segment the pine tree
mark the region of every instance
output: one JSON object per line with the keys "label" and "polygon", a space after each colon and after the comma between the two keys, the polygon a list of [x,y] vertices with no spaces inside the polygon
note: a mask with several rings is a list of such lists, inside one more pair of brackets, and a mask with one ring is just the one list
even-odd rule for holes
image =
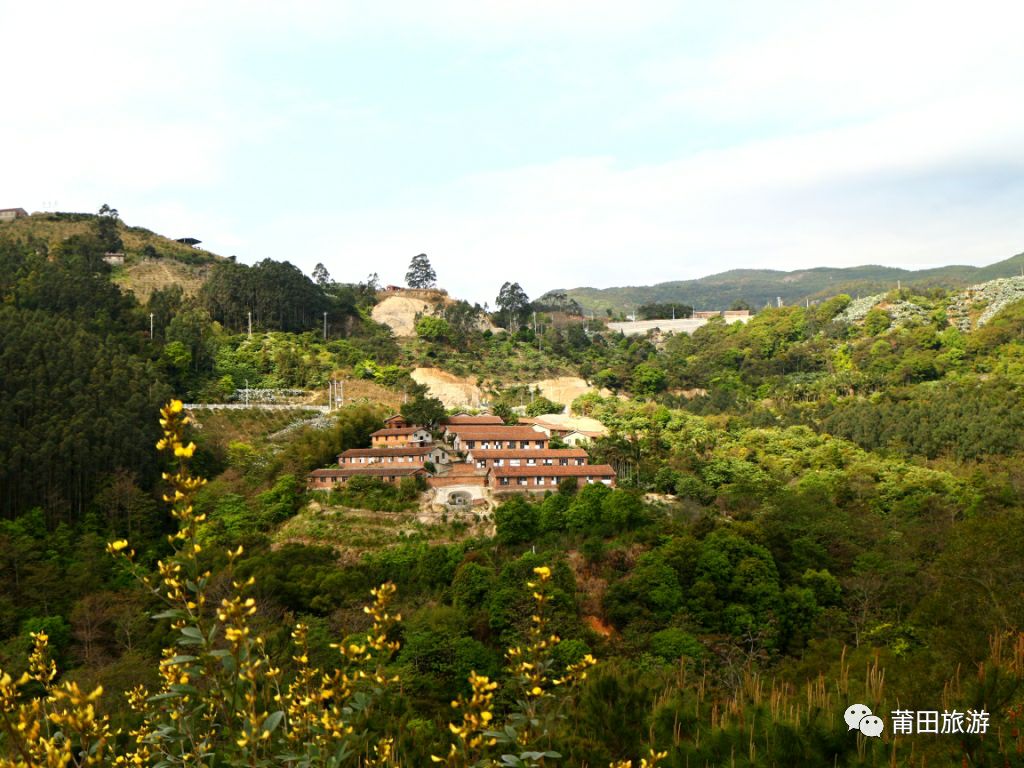
{"label": "pine tree", "polygon": [[421,253],[413,258],[406,276],[406,282],[410,288],[418,289],[422,289],[434,287],[436,283],[436,274],[429,261],[427,255]]}

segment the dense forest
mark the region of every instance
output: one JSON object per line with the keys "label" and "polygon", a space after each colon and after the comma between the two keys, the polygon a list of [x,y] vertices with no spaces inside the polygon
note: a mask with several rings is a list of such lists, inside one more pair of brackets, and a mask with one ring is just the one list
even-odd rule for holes
{"label": "dense forest", "polygon": [[[456,301],[419,317],[415,339],[399,340],[370,318],[377,281],[340,285],[323,272],[313,281],[287,262],[217,263],[197,296],[166,286],[142,304],[117,288],[102,257],[110,234],[98,228],[56,244],[0,238],[0,655],[1,748],[14,765],[50,764],[30,751],[43,743],[73,765],[420,765],[715,766],[1017,765],[1024,748],[1018,722],[1024,709],[1024,474],[1020,469],[1024,425],[1016,407],[1024,377],[1024,303],[1010,303],[980,328],[962,330],[948,322],[946,291],[894,291],[863,316],[852,317],[850,297],[761,311],[746,325],[712,321],[689,336],[626,338],[566,314],[569,301],[535,305],[511,283],[496,313]],[[493,382],[494,409],[515,414],[518,376],[570,372],[608,391],[580,397],[572,410],[604,422],[611,434],[590,446],[591,459],[616,466],[618,488],[563,486],[538,498],[504,498],[489,520],[452,519],[427,527],[413,520],[418,488],[358,484],[323,500],[303,493],[303,475],[346,448],[366,446],[390,406],[431,404],[408,374],[424,362]],[[320,390],[336,375],[365,384],[370,395],[322,419],[273,411],[183,412],[170,400],[225,401],[245,388]],[[898,735],[890,727],[895,710],[987,712],[987,732]],[[878,740],[849,731],[842,712],[859,702],[891,723]],[[373,521],[401,520],[385,542],[367,526]]]}

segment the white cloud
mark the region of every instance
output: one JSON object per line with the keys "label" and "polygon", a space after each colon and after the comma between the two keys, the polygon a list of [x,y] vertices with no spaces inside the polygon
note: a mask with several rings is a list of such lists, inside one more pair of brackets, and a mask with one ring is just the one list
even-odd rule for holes
{"label": "white cloud", "polygon": [[[936,2],[730,4],[712,11],[698,3],[512,0],[390,4],[187,0],[173,4],[22,3],[5,6],[0,68],[20,74],[6,82],[0,144],[8,148],[0,178],[0,204],[33,208],[56,197],[63,209],[91,210],[108,200],[130,221],[171,234],[194,234],[213,249],[245,258],[289,258],[307,269],[323,260],[337,277],[355,280],[376,269],[389,281],[401,280],[410,256],[425,250],[454,293],[491,302],[503,280],[520,280],[532,295],[556,286],[634,284],[692,277],[741,266],[801,267],[879,262],[905,265],[992,261],[1018,251],[1024,242],[1024,185],[1012,173],[1024,167],[1024,107],[1018,93],[1024,58],[1018,39],[1024,5],[988,0],[969,5]],[[306,176],[246,174],[244,186],[236,177],[282,155],[319,123],[362,126],[322,152],[360,153],[362,137],[378,132],[397,142],[413,141],[419,124],[454,119],[424,111],[398,126],[370,100],[348,101],[346,91],[320,92],[321,80],[260,83],[248,69],[254,55],[287,65],[287,54],[308,46],[330,63],[330,52],[356,40],[378,44],[402,62],[402,42],[420,38],[459,49],[467,69],[478,55],[527,72],[520,84],[556,77],[568,100],[611,77],[609,101],[626,103],[634,86],[650,96],[634,109],[608,115],[607,149],[598,156],[570,156],[498,172],[485,166],[459,179],[399,179],[393,196],[353,210],[307,209],[325,191],[301,189]],[[546,107],[550,132],[580,131]],[[341,177],[336,184],[353,198],[363,179]],[[637,152],[648,131],[661,137],[647,155]],[[665,125],[680,130],[679,149],[664,142]],[[458,135],[436,152],[459,153]],[[372,83],[373,71],[344,73]],[[258,213],[238,200],[261,199]]]}
{"label": "white cloud", "polygon": [[638,168],[620,169],[611,158],[577,159],[501,173],[481,173],[434,191],[433,201],[402,209],[366,210],[340,217],[327,252],[344,255],[331,269],[351,272],[345,263],[374,264],[387,280],[400,280],[409,256],[424,250],[431,255],[444,282],[458,294],[482,301],[491,298],[505,279],[518,279],[534,294],[556,286],[637,284],[695,277],[731,268],[759,266],[785,269],[878,262],[920,267],[951,262],[987,263],[1013,254],[1024,244],[1024,220],[1010,212],[1024,191],[1024,183],[1012,183],[1002,200],[989,189],[973,190],[990,173],[1007,173],[1007,163],[1024,169],[1024,145],[1016,139],[1024,128],[1024,107],[1002,109],[1003,122],[982,132],[969,115],[988,114],[996,105],[984,94],[973,100],[955,101],[861,125],[748,144]]}

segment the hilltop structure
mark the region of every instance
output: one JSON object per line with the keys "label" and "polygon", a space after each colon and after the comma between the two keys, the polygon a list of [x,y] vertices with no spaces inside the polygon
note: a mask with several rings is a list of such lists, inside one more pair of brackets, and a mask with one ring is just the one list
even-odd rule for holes
{"label": "hilltop structure", "polygon": [[0,221],[9,221],[20,218],[24,218],[28,216],[27,210],[20,208],[12,208],[0,209]]}

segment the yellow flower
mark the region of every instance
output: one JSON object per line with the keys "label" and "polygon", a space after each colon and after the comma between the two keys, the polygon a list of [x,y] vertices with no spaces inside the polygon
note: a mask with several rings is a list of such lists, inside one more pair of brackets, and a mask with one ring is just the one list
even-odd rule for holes
{"label": "yellow flower", "polygon": [[197,446],[191,442],[186,446],[178,444],[174,448],[174,455],[178,457],[192,457]]}

